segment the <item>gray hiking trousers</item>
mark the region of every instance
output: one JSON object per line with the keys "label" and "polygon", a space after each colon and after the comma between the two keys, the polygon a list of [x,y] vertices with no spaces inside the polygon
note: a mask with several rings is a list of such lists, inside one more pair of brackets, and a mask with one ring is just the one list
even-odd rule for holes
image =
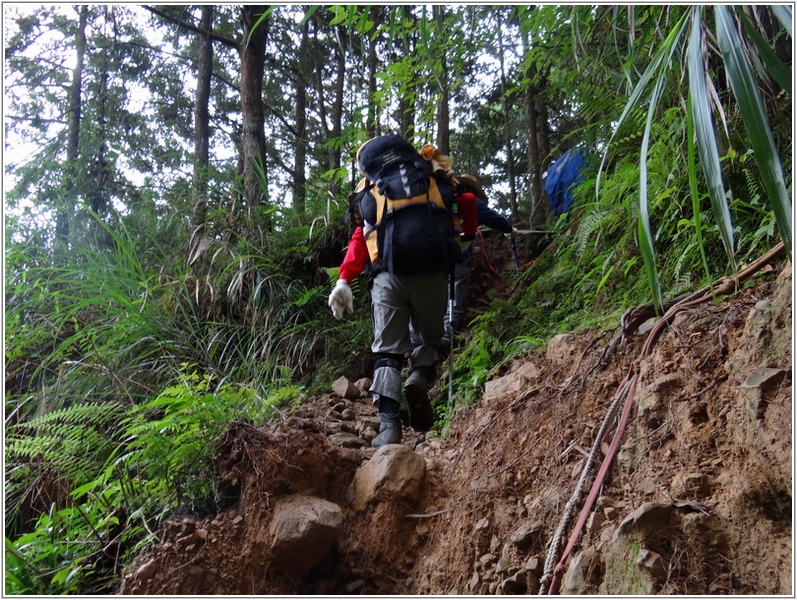
{"label": "gray hiking trousers", "polygon": [[[387,354],[402,355],[411,350],[410,371],[429,366],[432,371],[443,358],[441,342],[444,334],[444,319],[447,308],[447,276],[443,273],[437,273],[411,276],[391,275],[386,271],[375,276],[371,292],[374,338],[371,348],[375,354]],[[401,397],[401,377],[400,370],[390,366],[375,368],[373,384],[369,390],[374,394],[388,397],[398,401]],[[421,343],[413,348],[410,338],[410,323]]]}
{"label": "gray hiking trousers", "polygon": [[[454,295],[455,299],[453,311],[449,311],[448,296],[447,297],[447,305],[444,320],[444,332],[442,340],[442,346],[447,350],[450,346],[450,338],[451,326],[456,331],[464,321],[465,317],[466,303],[469,291],[469,284],[471,276],[472,256],[469,256],[460,262],[455,263],[454,278]],[[423,343],[421,337],[417,331],[411,325],[410,332],[413,349]]]}

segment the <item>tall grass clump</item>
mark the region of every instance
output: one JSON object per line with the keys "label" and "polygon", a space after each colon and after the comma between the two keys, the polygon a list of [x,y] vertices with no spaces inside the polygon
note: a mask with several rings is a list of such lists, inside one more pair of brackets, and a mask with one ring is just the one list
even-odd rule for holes
{"label": "tall grass clump", "polygon": [[307,228],[267,234],[251,230],[213,238],[204,264],[187,264],[173,246],[158,246],[158,224],[135,223],[136,233],[128,232],[126,218],[118,217],[110,223],[97,218],[93,237],[87,236],[59,258],[47,251],[48,240],[9,234],[6,258],[6,521],[7,594],[107,593],[124,564],[146,543],[165,517],[176,514],[205,514],[235,500],[217,482],[212,458],[229,421],[241,420],[262,425],[281,417],[304,398],[308,387],[325,385],[369,346],[356,347],[368,333],[367,302],[360,303],[357,318],[339,325],[326,307],[328,273],[313,284],[300,257],[318,251],[311,243],[302,248],[295,238],[309,239]]}

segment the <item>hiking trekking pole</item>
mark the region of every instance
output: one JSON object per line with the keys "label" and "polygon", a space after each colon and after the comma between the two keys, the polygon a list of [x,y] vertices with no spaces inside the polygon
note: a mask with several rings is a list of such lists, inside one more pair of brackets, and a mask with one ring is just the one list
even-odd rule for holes
{"label": "hiking trekking pole", "polygon": [[454,342],[453,313],[455,302],[455,267],[452,267],[449,277],[449,304],[448,308],[449,318],[449,380],[448,403],[448,412],[450,419],[453,415],[453,371],[454,365],[453,356]]}

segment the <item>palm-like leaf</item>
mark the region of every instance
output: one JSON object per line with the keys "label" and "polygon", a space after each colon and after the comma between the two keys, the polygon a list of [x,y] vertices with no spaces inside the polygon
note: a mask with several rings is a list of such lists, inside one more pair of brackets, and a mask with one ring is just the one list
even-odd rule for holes
{"label": "palm-like leaf", "polygon": [[688,171],[693,210],[693,218],[696,240],[701,254],[701,258],[706,276],[710,278],[710,273],[703,238],[700,205],[700,201],[698,189],[696,160],[695,155],[695,133],[691,93],[688,100],[687,121],[687,132],[688,148],[687,152],[688,164]]}
{"label": "palm-like leaf", "polygon": [[703,7],[694,7],[693,17],[687,56],[692,114],[700,159],[708,188],[712,207],[726,253],[735,269],[733,230],[731,217],[726,200],[714,125],[711,115],[711,101],[709,95],[707,82],[709,78],[705,68],[705,46],[702,33],[702,19]]}
{"label": "palm-like leaf", "polygon": [[[611,146],[621,126],[641,103],[647,102],[648,109],[641,146],[639,170],[640,189],[638,230],[640,247],[655,305],[661,302],[653,235],[650,223],[648,200],[647,158],[653,121],[657,116],[657,104],[665,85],[683,31],[690,27],[689,38],[684,59],[688,74],[689,112],[687,124],[690,148],[695,141],[717,228],[732,269],[736,270],[734,227],[723,177],[717,129],[713,118],[720,119],[727,134],[728,124],[712,80],[713,72],[707,68],[709,51],[705,36],[705,12],[711,9],[702,6],[691,8],[671,28],[633,89],[607,146],[596,179],[596,194],[600,192],[601,175]],[[792,209],[780,160],[752,64],[763,73],[768,73],[781,85],[790,85],[791,79],[782,62],[766,40],[740,10],[717,6],[714,10],[718,41],[726,73],[746,128],[773,212],[785,245],[791,248],[792,232],[791,218]],[[688,169],[697,228],[700,220],[696,170],[690,153]],[[790,36],[791,8],[768,7]],[[706,262],[701,232],[697,231],[704,267]],[[749,43],[740,34],[743,24]],[[626,70],[626,76],[632,76],[632,70]]]}
{"label": "palm-like leaf", "polygon": [[768,42],[755,26],[747,14],[741,13],[740,17],[743,21],[745,32],[755,46],[767,70],[778,83],[787,93],[791,93],[791,68],[780,59]]}
{"label": "palm-like leaf", "polygon": [[740,109],[755,155],[784,244],[790,253],[792,242],[792,210],[791,203],[786,187],[780,160],[771,132],[765,108],[749,62],[745,54],[742,40],[729,8],[725,6],[715,6],[715,13],[718,42],[722,53],[731,87]]}
{"label": "palm-like leaf", "polygon": [[[655,252],[649,216],[647,196],[647,152],[649,144],[651,127],[660,95],[666,81],[666,76],[674,53],[686,23],[686,14],[671,31],[636,85],[609,141],[609,146],[621,126],[653,82],[653,87],[648,100],[649,106],[643,138],[640,160],[640,197],[639,206],[640,212],[638,226],[640,241],[640,248],[653,298],[654,306],[659,307],[662,301],[661,292],[655,261]],[[599,188],[601,172],[608,154],[608,144],[596,180],[596,192]]]}

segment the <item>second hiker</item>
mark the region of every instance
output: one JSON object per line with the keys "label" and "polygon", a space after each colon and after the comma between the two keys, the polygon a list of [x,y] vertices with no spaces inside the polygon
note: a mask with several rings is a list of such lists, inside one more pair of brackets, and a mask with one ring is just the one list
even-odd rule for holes
{"label": "second hiker", "polygon": [[[350,212],[354,231],[328,303],[336,319],[341,319],[345,311],[352,312],[353,302],[350,282],[367,267],[369,271],[374,337],[371,347],[375,360],[373,383],[370,389],[380,414],[380,432],[372,442],[373,448],[400,442],[402,433],[399,414],[402,386],[401,372],[405,353],[410,352],[409,374],[403,388],[409,411],[410,426],[417,431],[428,431],[434,424],[434,413],[428,392],[436,378],[437,364],[444,359],[446,350],[442,343],[447,302],[447,279],[459,254],[459,238],[473,239],[477,226],[475,202],[468,199],[459,204],[453,197],[457,182],[450,169],[453,161],[430,145],[424,146],[420,153],[408,142],[395,134],[370,139],[357,151],[356,164],[364,176],[350,197]],[[413,348],[409,336],[410,324],[423,343]]]}

